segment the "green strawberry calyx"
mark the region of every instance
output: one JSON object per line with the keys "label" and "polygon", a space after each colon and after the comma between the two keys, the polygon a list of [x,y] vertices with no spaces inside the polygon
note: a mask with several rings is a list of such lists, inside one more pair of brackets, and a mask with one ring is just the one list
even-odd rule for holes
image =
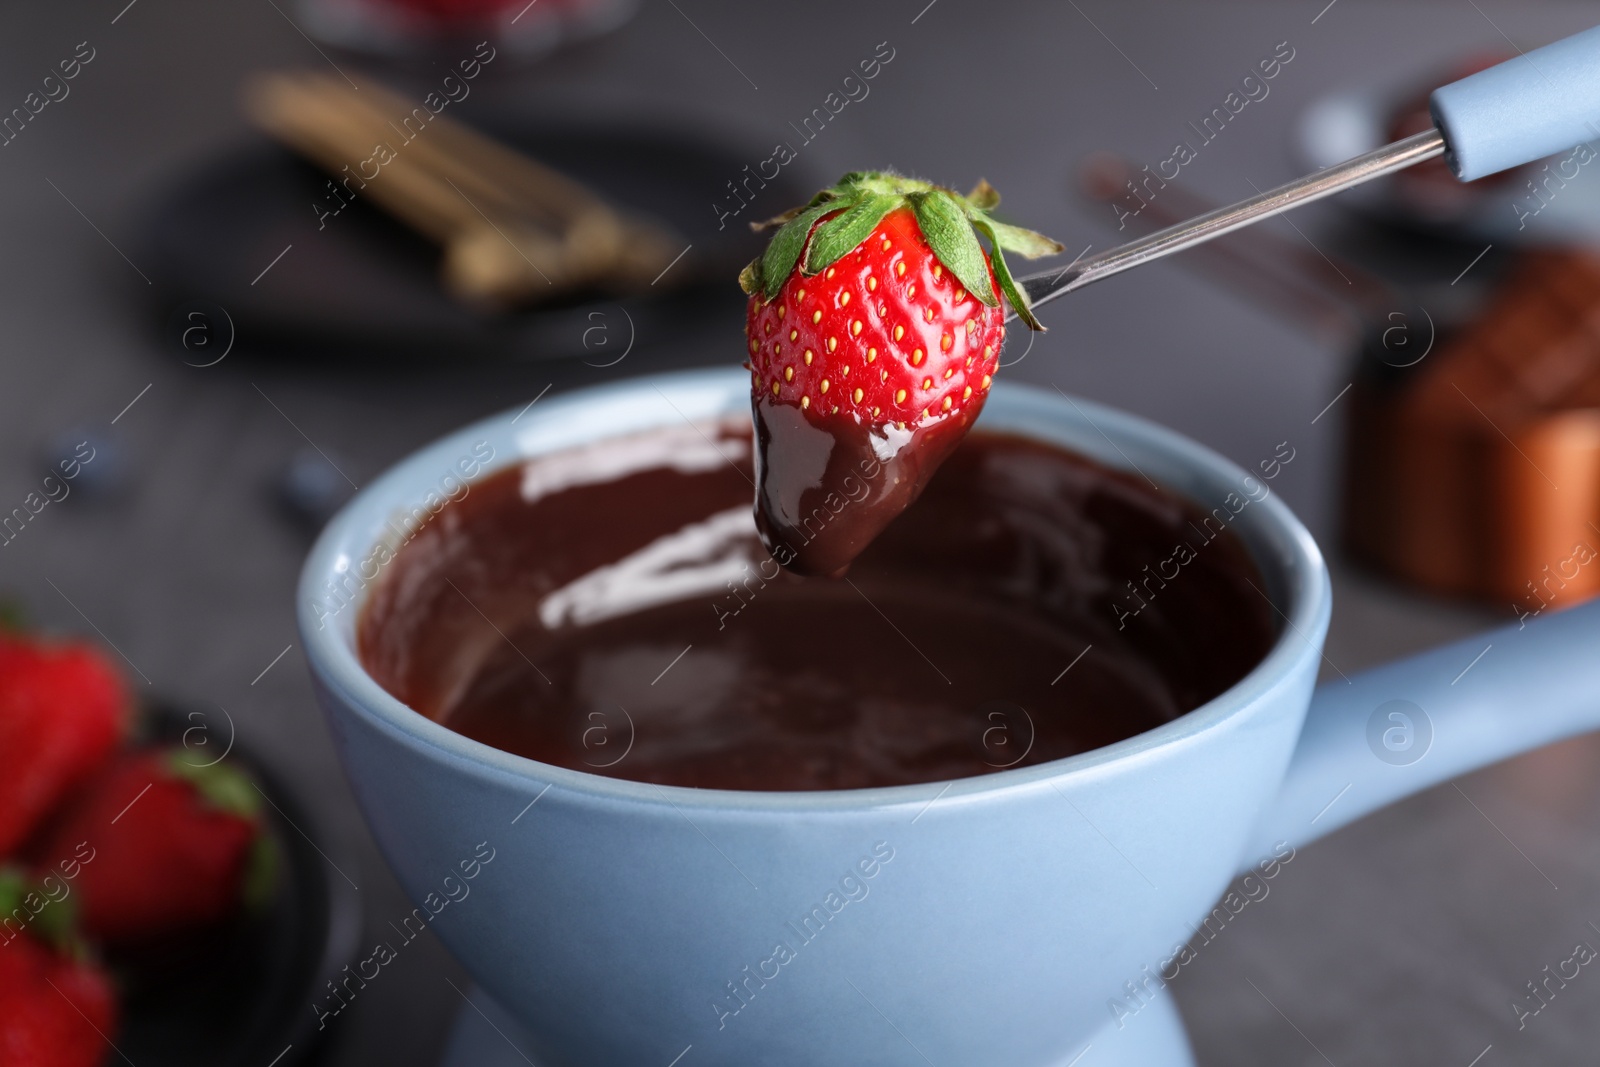
{"label": "green strawberry calyx", "polygon": [[277,895],[284,860],[278,843],[262,824],[263,812],[261,801],[265,796],[246,773],[218,762],[197,765],[189,761],[184,750],[174,749],[165,753],[166,770],[176,779],[189,783],[207,808],[257,823],[257,832],[246,856],[241,884],[241,897],[247,912],[258,914],[265,910]]}
{"label": "green strawberry calyx", "polygon": [[187,782],[194,787],[208,807],[252,821],[259,819],[261,811],[260,794],[246,775],[221,763],[195,764],[188,761],[186,750],[174,749],[165,753],[166,770],[176,779]]}
{"label": "green strawberry calyx", "polygon": [[0,933],[0,951],[22,929],[28,929],[37,939],[67,953],[79,948],[76,902],[69,897],[70,891],[57,896],[62,881],[53,875],[40,876],[14,866],[0,866],[0,914],[9,924]]}
{"label": "green strawberry calyx", "polygon": [[930,249],[967,290],[988,306],[999,306],[991,287],[979,235],[988,238],[995,279],[1011,308],[1033,330],[1044,330],[1033,313],[1026,294],[1008,270],[1004,253],[1009,251],[1030,259],[1063,252],[1063,245],[1037,232],[999,222],[989,214],[1001,202],[998,192],[983,179],[967,194],[890,172],[849,172],[834,185],[817,193],[807,204],[751,226],[755,230],[777,229],[764,253],[741,272],[739,280],[744,292],[772,301],[797,266],[805,277],[821,272],[865,241],[886,215],[902,207],[910,208]]}

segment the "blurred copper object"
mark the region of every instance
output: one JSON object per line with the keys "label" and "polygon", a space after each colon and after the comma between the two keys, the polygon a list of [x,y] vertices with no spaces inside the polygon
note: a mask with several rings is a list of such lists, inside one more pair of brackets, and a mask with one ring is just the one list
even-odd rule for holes
{"label": "blurred copper object", "polygon": [[1357,380],[1345,409],[1348,433],[1343,518],[1345,544],[1362,561],[1432,590],[1510,604],[1519,617],[1569,605],[1600,593],[1600,274],[1600,256],[1576,250],[1528,252],[1479,317],[1463,327],[1397,381],[1369,374]]}
{"label": "blurred copper object", "polygon": [[[1527,252],[1480,309],[1465,289],[1442,285],[1426,297],[1431,313],[1398,287],[1356,266],[1257,229],[1229,235],[1178,260],[1298,324],[1348,338],[1364,336],[1363,368],[1340,408],[1347,422],[1342,519],[1344,545],[1357,559],[1408,584],[1512,607],[1522,617],[1600,594],[1600,256],[1575,250]],[[1133,225],[1152,229],[1207,209],[1209,204],[1171,182],[1152,188],[1138,169],[1114,155],[1091,158],[1078,174],[1083,193],[1106,202],[1132,193],[1145,201]],[[1476,267],[1476,285],[1492,267]]]}
{"label": "blurred copper object", "polygon": [[683,243],[654,223],[622,215],[586,187],[445,116],[429,112],[370,82],[357,89],[330,74],[292,73],[259,78],[246,94],[249,113],[260,127],[334,177],[349,198],[364,197],[443,248],[442,277],[447,290],[467,303],[495,307],[523,305],[564,297],[576,290],[605,289],[623,292],[648,286],[671,261]]}

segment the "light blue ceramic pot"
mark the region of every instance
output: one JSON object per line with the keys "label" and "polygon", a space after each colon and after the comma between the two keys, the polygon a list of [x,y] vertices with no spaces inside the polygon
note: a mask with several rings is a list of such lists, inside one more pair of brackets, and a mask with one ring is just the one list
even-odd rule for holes
{"label": "light blue ceramic pot", "polygon": [[[498,751],[446,729],[403,706],[362,671],[353,642],[362,568],[415,510],[438,500],[442,479],[488,441],[496,467],[615,434],[748,411],[748,375],[732,369],[663,375],[570,394],[478,423],[415,454],[361,492],[329,525],[308,557],[300,588],[300,625],[315,684],[347,773],[378,843],[424,918],[485,988],[524,1025],[525,1052],[541,1067],[813,1067],[824,1063],[1031,1067],[1184,1061],[1187,1054],[1159,976],[1236,875],[1399,797],[1488,762],[1600,724],[1600,605],[1568,611],[1357,676],[1315,686],[1331,605],[1328,576],[1314,540],[1275,495],[1249,504],[1232,523],[1254,554],[1283,622],[1281,638],[1260,665],[1223,695],[1161,728],[1077,757],[943,784],[817,793],[763,793],[665,788],[562,769]],[[1184,437],[1112,409],[1002,382],[983,411],[982,425],[1049,441],[1144,475],[1208,508],[1249,487],[1243,470]],[[352,592],[348,608],[329,600],[330,582]],[[493,855],[465,881],[462,862]],[[1490,641],[1494,650],[1452,682]]]}

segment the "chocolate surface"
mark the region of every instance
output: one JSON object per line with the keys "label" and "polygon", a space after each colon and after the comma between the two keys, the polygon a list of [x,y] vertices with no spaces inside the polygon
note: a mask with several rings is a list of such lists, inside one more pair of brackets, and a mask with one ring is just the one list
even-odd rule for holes
{"label": "chocolate surface", "polygon": [[[541,458],[474,483],[401,549],[377,582],[358,629],[361,659],[380,684],[418,711],[487,744],[564,767],[657,783],[752,790],[838,789],[937,781],[1039,763],[1108,744],[1164,723],[1225,690],[1261,659],[1275,636],[1271,607],[1249,584],[1264,584],[1239,541],[1198,508],[1136,480],[1047,445],[978,431],[963,440],[919,498],[862,553],[846,579],[802,579],[782,570],[762,547],[749,508],[754,483],[749,425],[663,429]],[[1149,577],[1164,564],[1178,570],[1168,581]],[[1178,544],[1192,546],[1181,566],[1171,563]],[[829,522],[843,521],[854,502],[845,501]]]}

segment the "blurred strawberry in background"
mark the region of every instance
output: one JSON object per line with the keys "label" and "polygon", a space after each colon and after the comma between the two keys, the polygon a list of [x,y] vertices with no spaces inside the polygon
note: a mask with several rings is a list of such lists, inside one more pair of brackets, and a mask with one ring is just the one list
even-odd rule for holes
{"label": "blurred strawberry in background", "polygon": [[526,0],[382,0],[387,6],[416,13],[440,23],[461,23],[486,22],[502,14],[518,14],[526,12],[526,17],[548,18],[565,13],[580,13],[589,8],[603,8],[609,6],[608,0],[536,0],[535,4]]}
{"label": "blurred strawberry in background", "polygon": [[70,862],[80,843],[89,842],[96,852],[93,861],[83,865],[74,885],[80,924],[86,936],[110,947],[137,945],[225,920],[270,884],[273,861],[270,840],[261,835],[261,795],[243,774],[226,765],[194,766],[186,750],[159,748],[122,755],[108,772],[96,779],[48,832],[37,856],[44,870]]}
{"label": "blurred strawberry in background", "polygon": [[79,950],[58,948],[26,933],[0,945],[0,1065],[7,1067],[91,1067],[104,1062],[112,1051],[107,1036],[115,1030],[118,1012],[111,982],[105,973]]}
{"label": "blurred strawberry in background", "polygon": [[0,634],[0,860],[14,853],[52,809],[105,764],[127,734],[130,702],[120,677],[101,653],[86,644],[41,642],[13,633]]}
{"label": "blurred strawberry in background", "polygon": [[[385,0],[390,6],[414,12],[441,21],[473,21],[486,19],[508,10],[513,10],[526,4],[526,0]],[[551,4],[554,0],[540,0],[541,3]]]}
{"label": "blurred strawberry in background", "polygon": [[[125,749],[135,724],[125,680],[104,653],[83,642],[47,640],[12,627],[0,632],[0,1067],[93,1067],[113,1059],[123,991],[132,991],[183,952],[167,952],[266,902],[275,888],[277,851],[263,824],[261,793],[245,773],[219,760],[200,766],[189,749],[174,746]],[[115,967],[116,981],[98,960],[102,949]]]}

